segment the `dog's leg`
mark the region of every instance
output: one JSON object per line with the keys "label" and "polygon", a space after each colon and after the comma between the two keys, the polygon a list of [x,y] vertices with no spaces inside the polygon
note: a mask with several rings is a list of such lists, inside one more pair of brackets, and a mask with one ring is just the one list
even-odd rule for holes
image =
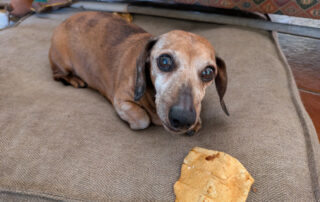
{"label": "dog's leg", "polygon": [[65,65],[59,65],[55,62],[52,60],[51,55],[49,57],[54,80],[59,81],[60,81],[65,85],[71,85],[76,88],[83,88],[87,87],[87,84],[80,78],[76,75],[72,73],[72,68],[69,68]]}
{"label": "dog's leg", "polygon": [[138,105],[133,102],[129,101],[116,101],[115,103],[114,101],[114,106],[119,116],[124,120],[129,123],[130,127],[135,130],[144,129],[148,127],[150,123],[150,119],[146,111]]}

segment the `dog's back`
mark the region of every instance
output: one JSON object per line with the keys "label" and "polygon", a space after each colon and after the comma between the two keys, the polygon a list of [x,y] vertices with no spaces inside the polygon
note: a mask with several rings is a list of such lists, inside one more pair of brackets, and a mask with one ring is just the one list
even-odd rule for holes
{"label": "dog's back", "polygon": [[[96,12],[84,12],[73,15],[56,28],[53,35],[49,56],[55,80],[61,80],[65,83],[69,83],[75,87],[83,87],[87,84],[106,96],[110,99],[113,90],[109,90],[115,88],[114,79],[106,79],[116,77],[119,72],[117,68],[121,65],[119,59],[121,54],[129,54],[125,47],[131,47],[122,43],[131,43],[135,41],[150,37],[150,34],[146,33],[143,29],[133,24],[127,22],[120,17],[108,13]],[[109,88],[108,92],[104,91],[105,86]]]}

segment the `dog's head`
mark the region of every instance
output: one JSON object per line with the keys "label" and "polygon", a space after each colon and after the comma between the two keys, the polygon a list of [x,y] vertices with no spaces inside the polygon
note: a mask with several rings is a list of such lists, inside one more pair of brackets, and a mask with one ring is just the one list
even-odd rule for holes
{"label": "dog's head", "polygon": [[178,133],[182,133],[192,129],[199,120],[201,108],[201,102],[205,94],[206,88],[215,81],[217,91],[220,98],[220,102],[224,111],[228,116],[228,112],[223,100],[224,95],[227,87],[227,75],[225,63],[221,58],[215,56],[215,52],[211,44],[205,39],[197,35],[187,32],[178,30],[174,30],[149,41],[137,61],[137,76],[135,90],[135,101],[139,100],[143,95],[146,88],[148,77],[155,89],[156,95],[155,104],[156,102],[157,113],[165,128],[171,132]]}

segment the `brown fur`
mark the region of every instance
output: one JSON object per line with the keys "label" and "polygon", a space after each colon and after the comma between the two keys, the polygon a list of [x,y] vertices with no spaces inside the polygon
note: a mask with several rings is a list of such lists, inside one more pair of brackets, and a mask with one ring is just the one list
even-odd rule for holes
{"label": "brown fur", "polygon": [[[197,79],[198,73],[206,64],[196,65],[199,63],[192,64],[199,58],[208,62],[216,67],[215,54],[212,46],[208,41],[196,35],[181,31],[173,31],[156,38],[139,27],[129,23],[117,16],[99,12],[84,12],[75,15],[66,20],[54,31],[49,56],[54,79],[78,88],[87,86],[97,90],[111,102],[121,118],[129,123],[132,129],[142,129],[148,127],[150,122],[159,125],[163,124],[165,128],[170,129],[166,116],[168,108],[179,99],[179,91],[182,85],[193,86],[189,90],[193,93],[194,103],[197,114],[197,122],[189,129],[198,130],[201,126],[201,121],[199,117],[204,90],[210,83],[204,84],[193,78],[195,73]],[[175,51],[175,59],[179,69],[165,74],[158,72],[155,62],[158,52],[169,50]],[[165,83],[175,79],[170,88],[166,89],[169,96],[162,97],[163,93],[157,82],[161,78]],[[224,78],[220,78],[218,91],[222,102],[226,86],[226,73]],[[192,72],[193,77],[188,76],[188,72]],[[179,75],[179,79],[173,78]]]}

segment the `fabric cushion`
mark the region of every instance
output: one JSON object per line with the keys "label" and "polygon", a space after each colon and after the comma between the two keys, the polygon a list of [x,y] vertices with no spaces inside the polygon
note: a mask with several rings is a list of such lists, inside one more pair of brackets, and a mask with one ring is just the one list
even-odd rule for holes
{"label": "fabric cushion", "polygon": [[313,126],[302,105],[290,70],[271,34],[267,32],[228,26],[223,26],[144,16],[134,16],[134,22],[153,34],[158,35],[173,29],[182,29],[199,34],[207,38],[227,64],[229,79],[229,84],[225,99],[231,115],[227,118],[220,107],[218,97],[214,86],[208,89],[204,100],[202,113],[203,127],[199,134],[192,137],[171,135],[161,127],[153,126],[143,131],[132,131],[116,114],[113,108],[104,97],[90,89],[78,89],[53,81],[48,59],[48,50],[53,29],[66,18],[71,15],[73,11],[65,9],[41,18],[32,16],[17,27],[0,32],[0,112],[0,200],[18,200],[22,198],[26,201],[52,200],[83,201],[174,201],[173,185],[178,179],[182,162],[190,149],[196,146],[225,152],[237,158],[248,170],[255,180],[256,193],[250,192],[248,201],[315,201],[319,199],[319,146]]}

